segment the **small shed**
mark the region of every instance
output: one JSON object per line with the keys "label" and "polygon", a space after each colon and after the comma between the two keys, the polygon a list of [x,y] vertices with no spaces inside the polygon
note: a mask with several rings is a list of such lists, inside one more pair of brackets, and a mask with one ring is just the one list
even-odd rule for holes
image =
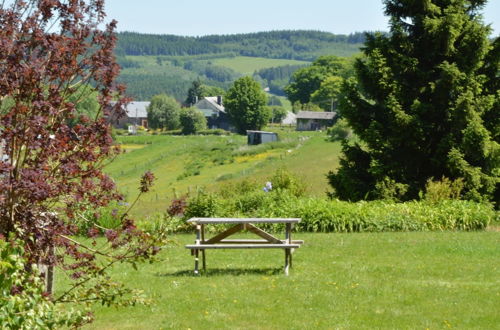
{"label": "small shed", "polygon": [[336,112],[323,112],[305,111],[301,111],[296,115],[297,125],[297,131],[311,131],[322,130],[333,125],[336,117]]}
{"label": "small shed", "polygon": [[255,131],[247,130],[247,133],[248,145],[256,145],[264,143],[278,141],[278,137],[277,133],[261,131]]}

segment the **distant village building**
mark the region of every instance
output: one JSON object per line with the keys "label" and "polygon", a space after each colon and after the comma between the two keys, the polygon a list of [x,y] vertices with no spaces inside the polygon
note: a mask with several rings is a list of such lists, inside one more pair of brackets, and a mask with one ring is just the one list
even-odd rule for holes
{"label": "distant village building", "polygon": [[295,113],[289,111],[286,116],[282,121],[281,124],[286,125],[295,125],[297,121],[296,118],[296,114],[293,114]]}
{"label": "distant village building", "polygon": [[278,141],[278,137],[277,133],[261,131],[257,131],[247,130],[247,135],[248,145],[256,145],[264,143]]}
{"label": "distant village building", "polygon": [[323,130],[333,125],[336,117],[336,112],[325,112],[305,111],[301,111],[296,115],[297,125],[296,131],[310,131]]}
{"label": "distant village building", "polygon": [[148,101],[137,101],[128,103],[125,108],[125,115],[120,118],[116,118],[112,119],[112,125],[117,128],[121,128],[128,129],[129,126],[142,126],[146,128],[148,127],[147,114],[147,109],[151,103]]}
{"label": "distant village building", "polygon": [[196,102],[193,106],[202,112],[207,120],[207,127],[211,129],[215,129],[220,128],[228,131],[233,130],[233,126],[231,125],[229,117],[225,110],[223,105],[222,96],[212,96],[210,97],[204,97],[200,100]]}

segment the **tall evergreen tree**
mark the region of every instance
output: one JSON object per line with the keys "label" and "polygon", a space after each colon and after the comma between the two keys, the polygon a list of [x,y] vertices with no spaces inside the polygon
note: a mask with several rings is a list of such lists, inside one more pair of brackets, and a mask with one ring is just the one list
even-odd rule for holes
{"label": "tall evergreen tree", "polygon": [[344,144],[344,154],[339,171],[328,175],[336,197],[353,200],[395,197],[403,200],[416,198],[430,178],[464,178],[464,197],[477,200],[499,200],[500,186],[500,103],[499,78],[500,42],[498,38],[492,42],[489,38],[492,28],[484,25],[480,13],[487,0],[385,0],[385,13],[390,17],[391,35],[368,35],[363,51],[366,58],[356,62],[357,81],[350,79],[344,85],[345,97],[341,103],[344,116],[362,141],[353,145]]}

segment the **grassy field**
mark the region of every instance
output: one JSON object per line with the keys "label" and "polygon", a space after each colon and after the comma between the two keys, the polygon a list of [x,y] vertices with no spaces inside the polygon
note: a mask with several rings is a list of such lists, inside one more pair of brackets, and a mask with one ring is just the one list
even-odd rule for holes
{"label": "grassy field", "polygon": [[227,58],[223,58],[212,60],[212,63],[218,65],[222,66],[227,67],[235,71],[245,75],[252,75],[256,71],[266,68],[288,65],[310,64],[310,62],[294,60],[261,58],[257,57],[237,56],[238,57]]}
{"label": "grassy field", "polygon": [[291,141],[297,145],[290,148],[290,144],[276,145],[274,149],[264,149],[260,146],[250,147],[246,146],[246,137],[237,135],[225,136],[165,136],[119,137],[118,141],[124,145],[125,152],[115,159],[106,169],[116,182],[129,201],[135,198],[140,177],[146,170],[151,170],[158,178],[151,192],[144,196],[133,210],[134,215],[143,217],[153,213],[164,211],[175,193],[182,194],[202,188],[210,190],[215,189],[222,184],[247,178],[260,181],[264,184],[277,168],[284,167],[302,177],[307,182],[309,195],[323,196],[328,188],[325,174],[338,166],[338,158],[340,151],[340,144],[325,141],[325,132],[299,132],[281,130],[277,127],[281,140]]}
{"label": "grassy field", "polygon": [[500,232],[432,232],[430,233],[294,234],[295,239],[305,239],[305,243],[294,255],[294,267],[288,277],[282,274],[283,252],[266,250],[220,250],[207,252],[207,272],[198,277],[192,274],[193,259],[182,245],[193,242],[194,235],[179,235],[171,237],[173,241],[161,254],[161,261],[155,264],[140,266],[138,271],[118,267],[114,272],[118,278],[144,291],[152,300],[152,305],[129,308],[97,308],[96,322],[86,329],[362,329],[380,328],[385,329],[498,329],[500,322],[498,308],[500,301]]}

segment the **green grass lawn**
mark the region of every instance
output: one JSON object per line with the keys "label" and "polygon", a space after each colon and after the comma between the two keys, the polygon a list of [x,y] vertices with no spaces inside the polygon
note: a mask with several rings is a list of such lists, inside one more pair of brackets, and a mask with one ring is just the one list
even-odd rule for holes
{"label": "green grass lawn", "polygon": [[213,64],[222,66],[227,67],[235,71],[245,75],[252,75],[255,71],[266,68],[281,66],[287,65],[310,64],[310,62],[296,60],[278,59],[274,59],[254,57],[240,56],[229,58],[222,58],[211,60]]}
{"label": "green grass lawn", "polygon": [[[245,148],[252,149],[257,147],[246,147],[246,136],[165,136],[119,137],[118,141],[126,146],[126,153],[122,154],[105,169],[117,183],[120,191],[125,194],[128,201],[133,200],[136,195],[140,177],[146,170],[151,170],[157,178],[152,191],[145,195],[132,211],[134,216],[144,217],[153,213],[165,211],[174,195],[174,191],[181,195],[202,188],[213,190],[225,183],[245,179],[261,181],[263,185],[277,168],[283,167],[303,178],[307,184],[309,195],[324,196],[329,187],[325,176],[328,171],[337,168],[340,144],[325,141],[325,132],[300,132],[282,130],[275,128],[282,139],[300,139],[298,146],[292,149],[279,148],[248,156],[236,157],[231,161],[220,161],[234,150]],[[179,178],[189,167],[199,164],[199,174]]]}
{"label": "green grass lawn", "polygon": [[498,329],[500,324],[500,232],[413,232],[409,233],[314,234],[296,233],[293,237],[305,240],[305,244],[294,253],[294,267],[287,278],[282,272],[284,253],[280,250],[220,250],[207,252],[207,273],[197,276],[192,275],[193,259],[183,245],[193,241],[194,235],[177,235],[172,237],[173,242],[161,252],[161,262],[149,265],[141,265],[138,271],[118,267],[114,272],[117,277],[135,287],[142,289],[152,300],[152,305],[127,308],[97,308],[95,323],[87,329],[340,329],[371,329],[375,328],[394,329]]}

